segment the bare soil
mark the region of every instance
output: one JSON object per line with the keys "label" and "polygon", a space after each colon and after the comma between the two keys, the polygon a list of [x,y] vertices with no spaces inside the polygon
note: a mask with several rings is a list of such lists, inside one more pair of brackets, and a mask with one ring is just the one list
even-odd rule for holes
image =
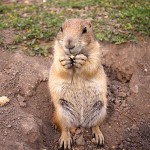
{"label": "bare soil", "polygon": [[[51,119],[53,108],[50,98],[47,85],[48,76],[48,72],[51,65],[53,56],[50,53],[48,57],[39,57],[41,56],[32,57],[28,56],[19,49],[14,52],[6,51],[1,45],[0,50],[0,96],[7,96],[11,101],[7,104],[0,107],[0,150],[57,150],[58,148],[59,132],[54,127],[51,121]],[[102,62],[108,77],[108,99],[109,101],[107,118],[101,128],[105,137],[105,144],[102,150],[150,150],[150,72],[150,38],[145,41],[141,42],[138,44],[129,43],[118,46],[106,43],[101,43],[102,56]],[[78,142],[82,145],[77,145],[74,141],[73,148],[75,150],[94,150],[99,149],[94,144],[94,140],[89,129],[85,129],[83,135],[85,143],[82,141]]]}

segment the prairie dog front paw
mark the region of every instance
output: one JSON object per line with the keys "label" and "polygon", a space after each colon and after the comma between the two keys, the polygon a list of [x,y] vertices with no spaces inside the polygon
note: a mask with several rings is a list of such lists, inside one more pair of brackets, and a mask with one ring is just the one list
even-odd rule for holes
{"label": "prairie dog front paw", "polygon": [[63,56],[59,58],[59,60],[61,64],[64,68],[69,69],[72,67],[72,62],[69,56]]}
{"label": "prairie dog front paw", "polygon": [[82,64],[83,66],[87,60],[87,56],[86,56],[83,54],[78,54],[80,55],[76,55],[74,59],[74,66],[77,68],[81,68]]}

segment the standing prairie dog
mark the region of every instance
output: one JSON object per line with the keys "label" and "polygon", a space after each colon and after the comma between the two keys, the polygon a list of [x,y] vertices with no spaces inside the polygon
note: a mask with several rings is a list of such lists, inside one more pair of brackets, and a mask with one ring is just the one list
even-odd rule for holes
{"label": "standing prairie dog", "polygon": [[106,76],[101,63],[101,52],[99,47],[99,43],[95,40],[90,22],[86,20],[80,19],[70,19],[65,21],[57,35],[55,42],[54,49],[54,60],[50,70],[49,79],[49,87],[52,100],[55,108],[54,117],[54,123],[60,128],[61,132],[60,143],[60,147],[64,149],[70,149],[72,141],[70,131],[71,127],[84,127],[92,129],[92,133],[95,137],[96,143],[100,146],[104,144],[104,138],[99,126],[102,122],[106,116],[107,102],[106,94],[107,92]]}

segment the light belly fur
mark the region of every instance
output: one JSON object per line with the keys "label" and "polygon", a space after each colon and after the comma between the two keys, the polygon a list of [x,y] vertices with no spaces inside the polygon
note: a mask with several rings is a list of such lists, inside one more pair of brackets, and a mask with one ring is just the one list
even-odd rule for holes
{"label": "light belly fur", "polygon": [[96,84],[95,82],[88,82],[86,80],[86,86],[83,81],[78,84],[73,83],[75,82],[69,83],[63,83],[62,86],[60,96],[60,111],[63,118],[66,119],[66,124],[72,126],[72,125],[77,126],[89,127],[95,125],[93,124],[97,124],[101,119],[106,110],[105,109],[102,96],[102,90],[100,84]]}

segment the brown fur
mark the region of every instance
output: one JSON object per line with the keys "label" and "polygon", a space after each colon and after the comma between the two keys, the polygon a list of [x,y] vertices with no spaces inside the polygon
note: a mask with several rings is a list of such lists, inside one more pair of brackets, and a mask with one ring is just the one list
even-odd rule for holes
{"label": "brown fur", "polygon": [[[49,86],[51,97],[55,107],[54,119],[54,123],[61,129],[60,146],[64,144],[64,148],[70,148],[71,142],[70,132],[69,129],[73,127],[79,127],[77,126],[87,127],[91,127],[92,131],[95,136],[97,144],[103,144],[104,138],[99,128],[99,126],[102,122],[105,117],[106,113],[107,103],[106,92],[107,94],[106,77],[103,68],[101,64],[101,52],[99,48],[99,43],[95,40],[90,22],[85,20],[79,19],[69,19],[71,20],[66,20],[58,34],[55,41],[54,52],[54,61],[50,70],[49,81]],[[74,60],[71,60],[73,54]]]}

